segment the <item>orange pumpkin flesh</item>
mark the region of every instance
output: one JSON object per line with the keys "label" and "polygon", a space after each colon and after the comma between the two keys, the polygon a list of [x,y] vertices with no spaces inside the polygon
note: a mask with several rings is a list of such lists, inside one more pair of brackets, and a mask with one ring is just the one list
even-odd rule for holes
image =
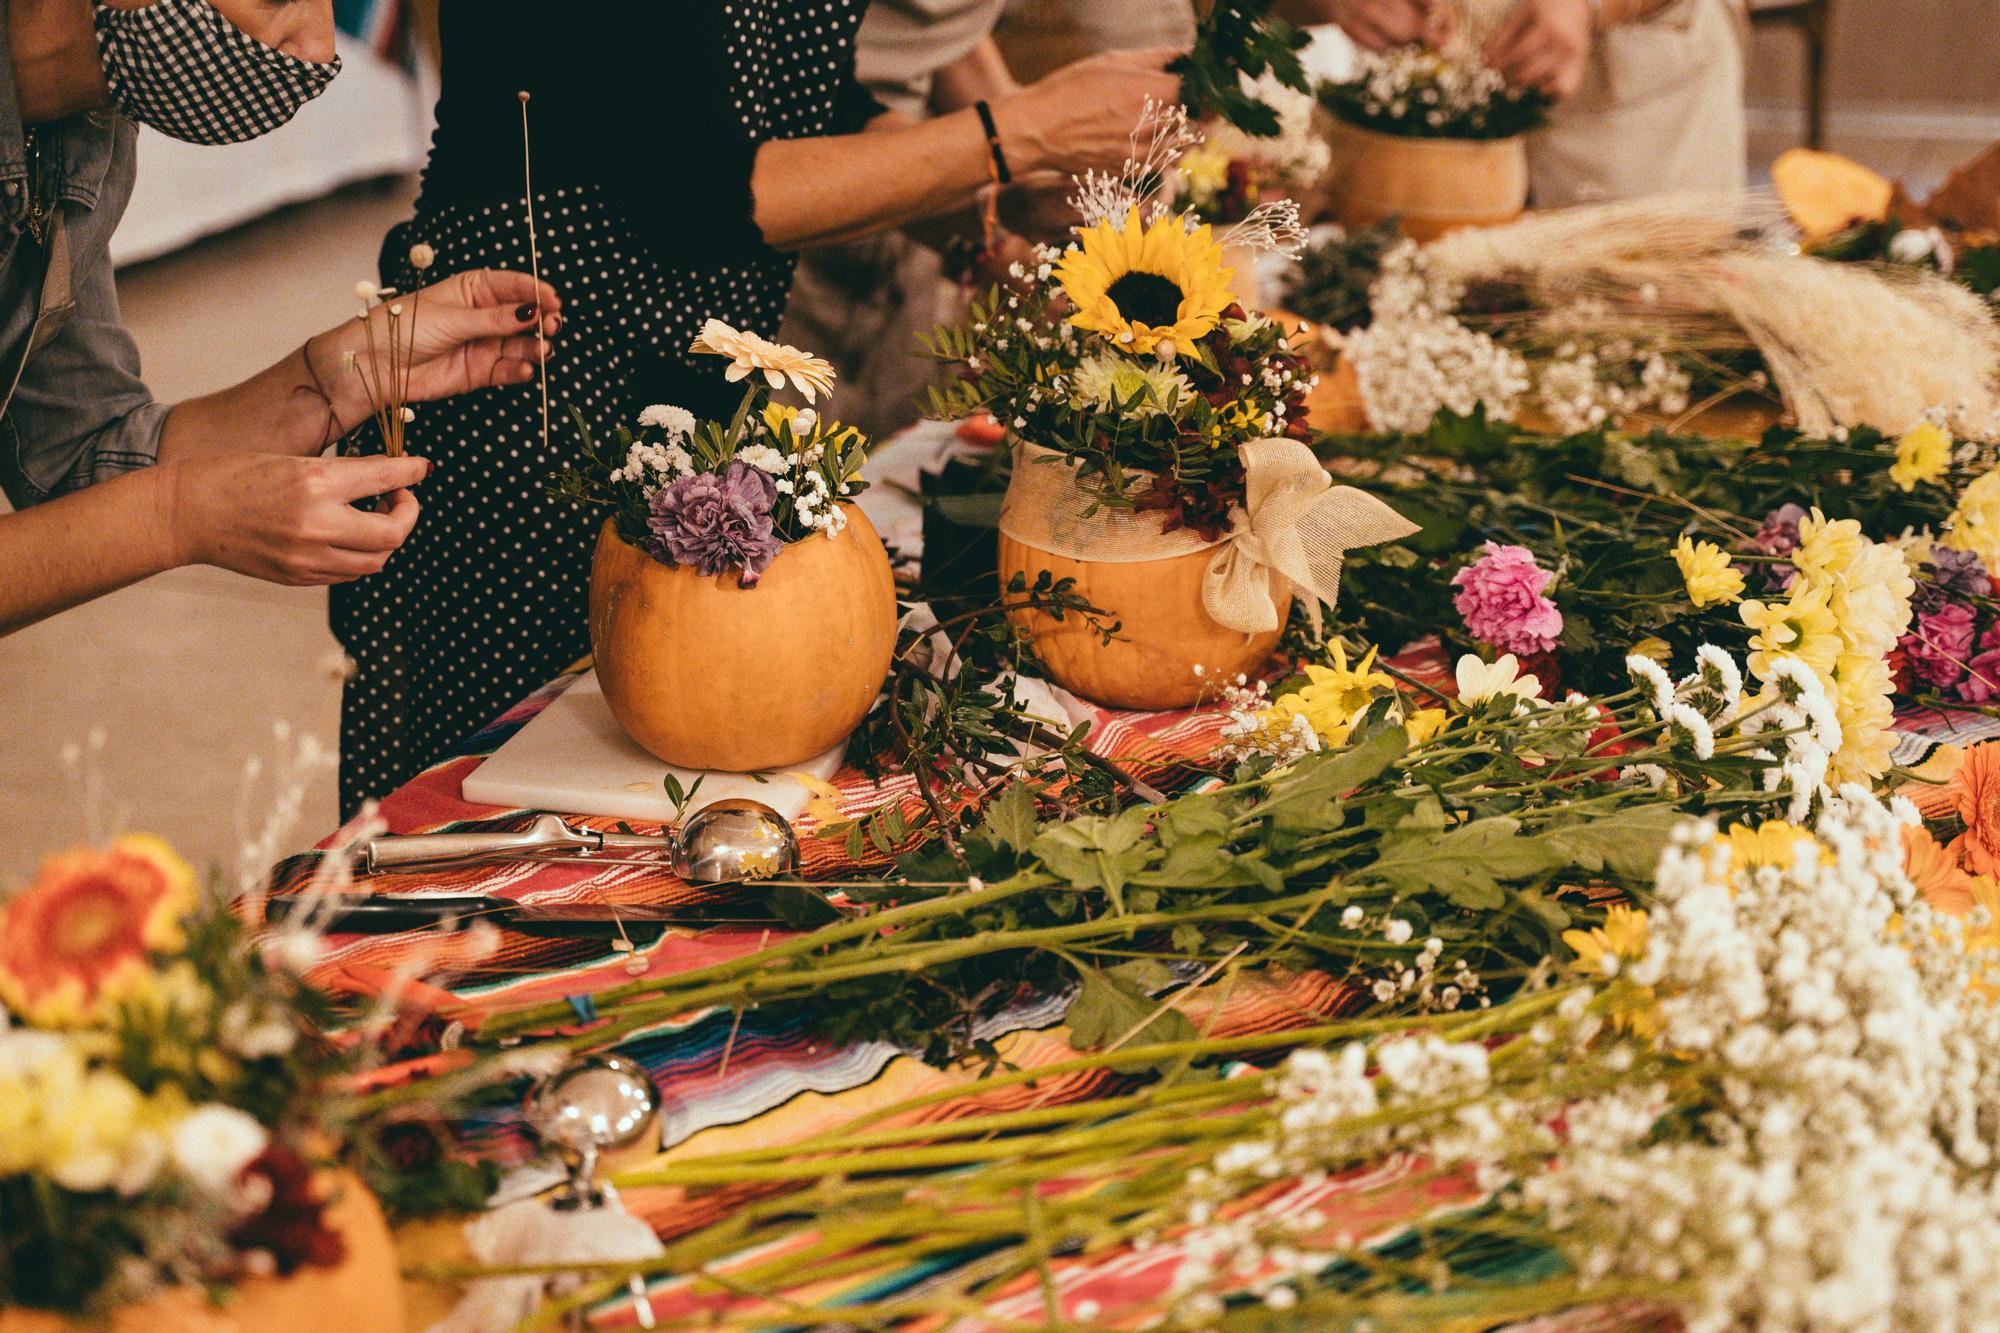
{"label": "orange pumpkin flesh", "polygon": [[735,575],[707,577],[690,568],[668,567],[622,539],[608,521],[600,536],[592,572],[590,626],[596,667],[608,704],[621,727],[648,752],[678,767],[732,771],[783,769],[817,756],[854,731],[886,680],[896,638],[896,594],[888,558],[874,527],[856,506],[847,505],[847,526],[833,536],[815,536],[787,545],[752,589],[741,588]]}
{"label": "orange pumpkin flesh", "polygon": [[[1075,579],[1073,593],[1107,613],[1108,620],[1122,622],[1116,638],[1109,645],[1074,612],[1059,620],[1041,611],[1010,612],[1013,622],[1027,633],[1050,678],[1068,690],[1103,705],[1155,711],[1214,700],[1239,673],[1255,673],[1273,653],[1281,632],[1247,635],[1214,623],[1202,604],[1202,581],[1214,552],[1203,550],[1159,560],[1128,563],[1087,562],[1049,553],[1003,534],[999,535],[999,566],[1003,588],[1020,572],[1031,586],[1043,569],[1057,579]],[[1291,601],[1288,588],[1278,600],[1281,624]],[[1274,595],[1283,580],[1273,574]]]}
{"label": "orange pumpkin flesh", "polygon": [[51,1313],[21,1308],[0,1308],[0,1333],[362,1333],[405,1333],[407,1322],[399,1261],[389,1229],[372,1194],[352,1175],[341,1172],[326,1175],[325,1186],[334,1192],[326,1213],[327,1222],[346,1242],[346,1256],[333,1268],[303,1268],[289,1278],[249,1278],[235,1285],[225,1304],[216,1305],[204,1293],[188,1288],[175,1288],[113,1311],[101,1322],[71,1322]]}

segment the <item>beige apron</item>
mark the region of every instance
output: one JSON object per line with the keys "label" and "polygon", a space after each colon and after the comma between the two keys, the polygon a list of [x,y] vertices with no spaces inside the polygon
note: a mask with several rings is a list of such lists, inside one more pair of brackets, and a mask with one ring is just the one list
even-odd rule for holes
{"label": "beige apron", "polygon": [[1644,19],[1615,26],[1598,35],[1580,91],[1553,109],[1548,127],[1527,138],[1531,194],[1536,206],[1551,207],[1671,192],[1741,190],[1746,184],[1747,131],[1744,107],[1744,73],[1748,36],[1747,17],[1739,0],[1676,0]]}

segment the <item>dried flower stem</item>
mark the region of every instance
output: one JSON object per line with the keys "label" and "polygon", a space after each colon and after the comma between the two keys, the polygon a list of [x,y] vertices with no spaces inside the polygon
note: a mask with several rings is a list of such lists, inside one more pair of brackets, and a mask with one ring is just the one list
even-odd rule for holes
{"label": "dried flower stem", "polygon": [[[528,106],[531,95],[526,89],[517,93],[521,107],[522,126],[525,204],[531,262],[531,274],[535,283],[535,338],[539,344],[543,328],[538,241],[535,223],[535,199],[532,181],[532,164]],[[547,370],[545,365],[539,377],[542,426],[542,445],[546,454],[550,438],[550,408]]]}

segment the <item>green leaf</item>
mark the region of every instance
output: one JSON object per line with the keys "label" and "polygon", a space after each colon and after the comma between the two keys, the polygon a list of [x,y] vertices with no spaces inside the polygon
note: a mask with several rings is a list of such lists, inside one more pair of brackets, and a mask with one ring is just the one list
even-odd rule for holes
{"label": "green leaf", "polygon": [[1671,805],[1644,805],[1630,807],[1573,823],[1543,829],[1540,840],[1556,854],[1580,870],[1593,873],[1607,872],[1627,882],[1650,882],[1674,828],[1688,816]]}
{"label": "green leaf", "polygon": [[797,885],[774,885],[764,890],[765,904],[787,925],[798,930],[810,930],[842,920],[842,914],[819,892]]}
{"label": "green leaf", "polygon": [[1144,1021],[1145,1025],[1129,1041],[1144,1045],[1191,1040],[1198,1035],[1191,1021],[1177,1010],[1166,1011],[1126,979],[1093,969],[1085,973],[1081,987],[1067,1014],[1072,1044],[1079,1050],[1096,1050],[1125,1038]]}
{"label": "green leaf", "polygon": [[1419,833],[1385,840],[1381,855],[1359,874],[1385,881],[1406,894],[1418,896],[1434,892],[1456,906],[1470,910],[1495,910],[1506,904],[1502,883],[1530,881],[1564,864],[1563,856],[1545,841],[1521,834],[1519,821],[1503,816],[1473,821],[1442,833]]}
{"label": "green leaf", "polygon": [[999,843],[1018,852],[1026,853],[1035,841],[1038,821],[1034,794],[1026,782],[1010,784],[989,806],[986,812],[984,826]]}
{"label": "green leaf", "polygon": [[1407,735],[1400,727],[1384,728],[1349,749],[1307,757],[1294,765],[1290,771],[1271,784],[1271,795],[1259,808],[1259,812],[1281,829],[1323,830],[1338,826],[1340,798],[1384,772],[1407,749]]}

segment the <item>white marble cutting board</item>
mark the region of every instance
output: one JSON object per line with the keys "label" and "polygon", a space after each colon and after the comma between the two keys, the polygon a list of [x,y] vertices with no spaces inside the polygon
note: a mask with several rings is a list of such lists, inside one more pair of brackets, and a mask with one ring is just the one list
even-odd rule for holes
{"label": "white marble cutting board", "polygon": [[[798,818],[810,797],[803,784],[775,772],[761,782],[750,775],[675,769],[643,750],[621,730],[610,711],[594,671],[585,673],[464,779],[461,794],[469,802],[574,814],[586,814],[669,823],[720,798],[746,797],[764,802],[789,820]],[[829,780],[841,765],[845,741],[795,769]],[[685,811],[677,812],[663,789],[664,779],[672,772],[686,790],[700,777],[702,785]]]}

